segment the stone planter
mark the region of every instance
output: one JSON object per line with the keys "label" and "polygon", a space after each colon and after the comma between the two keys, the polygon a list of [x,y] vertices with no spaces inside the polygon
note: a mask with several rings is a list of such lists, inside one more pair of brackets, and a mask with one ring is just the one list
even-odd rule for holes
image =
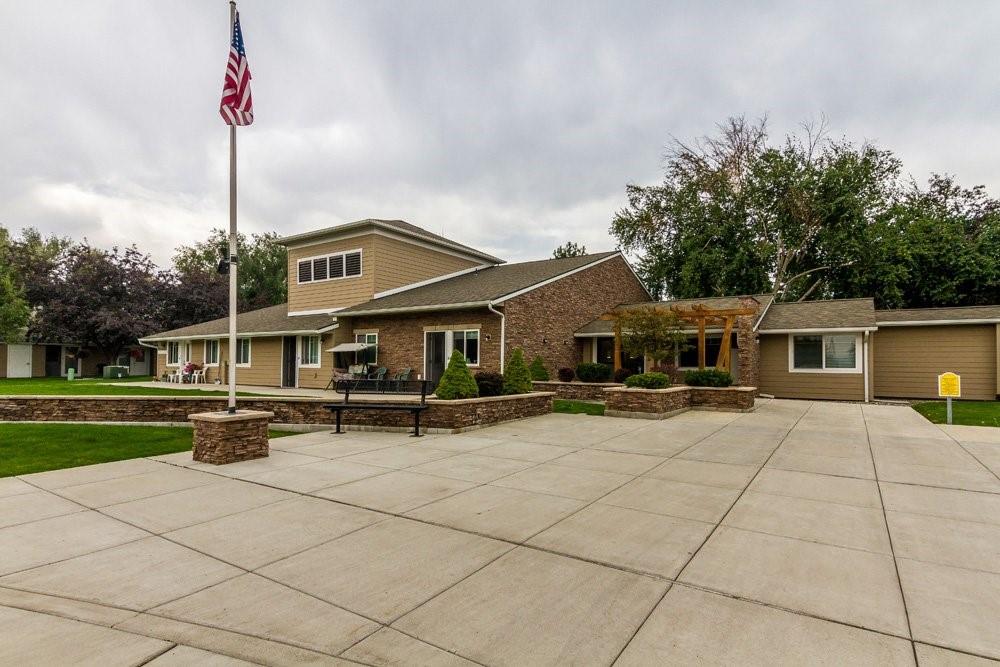
{"label": "stone planter", "polygon": [[240,410],[235,413],[221,412],[211,412],[191,414],[189,418],[193,423],[193,458],[197,461],[218,465],[260,458],[269,456],[268,435],[268,424],[275,414],[265,411]]}
{"label": "stone planter", "polygon": [[601,401],[605,400],[604,390],[610,388],[623,387],[622,383],[593,383],[574,381],[570,382],[550,381],[533,381],[533,387],[538,391],[554,392],[558,399]]}
{"label": "stone planter", "polygon": [[748,412],[754,408],[755,387],[691,387],[683,385],[663,389],[613,388],[605,389],[606,403],[605,415],[609,416],[663,419],[690,409]]}

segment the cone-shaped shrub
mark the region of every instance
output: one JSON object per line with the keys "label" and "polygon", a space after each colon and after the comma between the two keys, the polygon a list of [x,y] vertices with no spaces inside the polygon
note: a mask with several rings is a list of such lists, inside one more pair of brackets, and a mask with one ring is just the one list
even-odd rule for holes
{"label": "cone-shaped shrub", "polygon": [[504,395],[529,393],[532,391],[531,376],[527,365],[524,360],[523,352],[521,348],[514,348],[506,367],[504,374]]}
{"label": "cone-shaped shrub", "polygon": [[541,356],[537,355],[533,360],[529,367],[530,376],[533,381],[548,381],[550,376],[544,364],[544,362]]}
{"label": "cone-shaped shrub", "polygon": [[456,348],[453,352],[446,369],[440,380],[435,392],[437,398],[444,400],[453,400],[479,397],[479,392],[477,384],[472,374],[468,368],[464,354]]}

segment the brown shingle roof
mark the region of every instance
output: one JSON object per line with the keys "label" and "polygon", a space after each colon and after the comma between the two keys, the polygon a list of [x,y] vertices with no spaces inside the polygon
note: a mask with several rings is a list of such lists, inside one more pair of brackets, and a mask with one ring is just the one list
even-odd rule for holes
{"label": "brown shingle roof", "polygon": [[874,328],[876,324],[873,298],[862,298],[860,299],[825,300],[783,303],[773,303],[767,311],[759,327],[760,332],[811,329]]}
{"label": "brown shingle roof", "polygon": [[342,233],[368,226],[375,228],[379,227],[461,251],[475,256],[490,264],[502,264],[503,260],[468,246],[434,233],[402,220],[394,220],[374,219],[370,218],[294,235],[279,238],[277,242],[284,245]]}
{"label": "brown shingle roof", "polygon": [[[740,300],[746,296],[730,296],[726,297],[711,297],[669,300],[654,303],[650,302],[622,305],[617,309],[628,309],[655,306],[676,306],[687,309],[697,305],[703,305],[712,309],[733,309],[742,307]],[[611,335],[613,331],[613,323],[609,320],[596,319],[577,330],[575,335]],[[772,295],[753,295],[753,298],[761,304],[758,316],[758,321],[767,306],[772,300]]]}
{"label": "brown shingle roof", "polygon": [[427,309],[440,306],[451,307],[462,304],[481,305],[527,288],[569,272],[618,254],[617,252],[606,252],[570,258],[551,259],[487,267],[479,270],[379,298],[338,311],[337,316],[346,316],[381,311],[401,311]]}
{"label": "brown shingle roof", "polygon": [[[317,315],[287,316],[287,303],[261,309],[237,314],[237,330],[240,335],[253,334],[288,332],[316,333],[333,325],[335,321],[334,315]],[[165,339],[212,336],[216,335],[223,336],[228,334],[228,318],[221,318],[212,321],[200,323],[144,337],[143,341],[156,341]]]}
{"label": "brown shingle roof", "polygon": [[1000,321],[1000,305],[986,305],[982,306],[952,307],[908,309],[876,310],[876,319],[879,324],[888,323],[904,323],[937,321],[986,320],[995,320]]}

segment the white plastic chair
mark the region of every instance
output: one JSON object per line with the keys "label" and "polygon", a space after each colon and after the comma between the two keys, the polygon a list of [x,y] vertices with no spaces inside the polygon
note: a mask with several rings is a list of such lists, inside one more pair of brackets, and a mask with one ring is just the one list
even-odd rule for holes
{"label": "white plastic chair", "polygon": [[198,370],[194,370],[191,375],[191,384],[201,384],[205,383],[205,369],[200,369]]}

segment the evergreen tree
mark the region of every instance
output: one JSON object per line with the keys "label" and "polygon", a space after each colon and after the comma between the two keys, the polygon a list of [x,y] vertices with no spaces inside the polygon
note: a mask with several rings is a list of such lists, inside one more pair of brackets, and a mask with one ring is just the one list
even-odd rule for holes
{"label": "evergreen tree", "polygon": [[447,367],[439,382],[435,392],[436,397],[443,400],[451,400],[479,397],[479,389],[474,377],[468,368],[464,354],[456,349],[452,354]]}
{"label": "evergreen tree", "polygon": [[531,376],[527,365],[524,360],[523,351],[521,348],[514,348],[506,367],[504,374],[504,394],[506,395],[530,393],[532,391]]}

